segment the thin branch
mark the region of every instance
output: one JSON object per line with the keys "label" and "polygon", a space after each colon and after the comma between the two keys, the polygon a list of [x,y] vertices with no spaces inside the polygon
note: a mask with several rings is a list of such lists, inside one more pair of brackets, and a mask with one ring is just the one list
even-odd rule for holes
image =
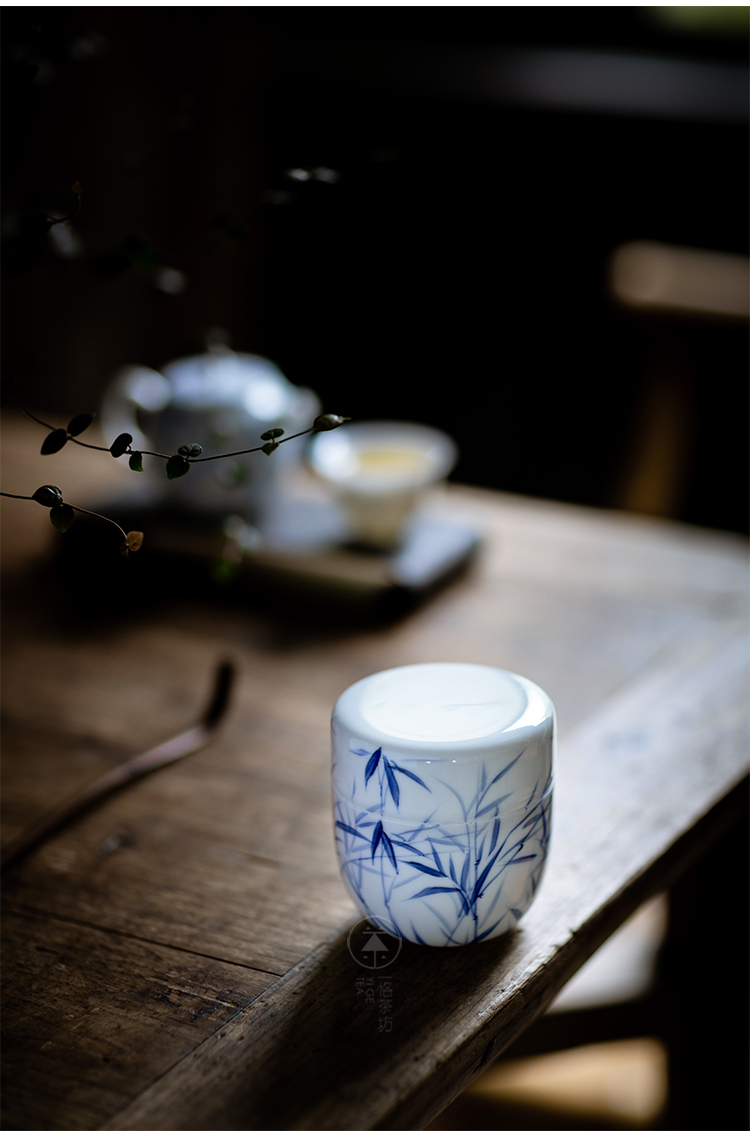
{"label": "thin branch", "polygon": [[7,393],[3,393],[3,397],[10,405],[33,421],[52,431],[57,427],[53,426],[37,417],[14,401]]}
{"label": "thin branch", "polygon": [[104,520],[115,526],[120,532],[125,540],[127,541],[127,534],[120,525],[110,518],[87,509],[70,504],[69,507],[73,508],[74,511],[85,513]]}
{"label": "thin branch", "polygon": [[161,453],[152,451],[144,450],[134,450],[129,446],[125,453],[129,454],[133,454],[135,452],[139,452],[143,455],[152,455],[164,459],[169,460],[171,455]]}
{"label": "thin branch", "polygon": [[[196,463],[241,455],[263,450],[264,446],[259,446],[252,448],[239,451],[214,455],[206,457],[188,458],[190,463]],[[296,434],[277,438],[275,443],[280,444],[307,434],[313,432],[314,426]]]}
{"label": "thin branch", "polygon": [[[96,512],[77,506],[70,504],[66,501],[61,500],[58,505],[52,505],[49,507],[58,507],[64,504],[76,511],[88,514],[114,525],[122,535],[127,542],[127,533],[112,519]],[[8,497],[18,499],[34,501],[34,496],[23,496],[0,491],[0,496]]]}
{"label": "thin branch", "polygon": [[[244,455],[264,450],[265,444],[242,450],[194,458],[185,458],[190,464]],[[56,427],[37,417],[17,403],[6,394],[5,397],[11,406],[35,422],[52,431],[63,427]],[[132,454],[137,451],[142,455],[150,455],[166,460],[171,459],[171,455],[149,450],[134,450],[130,444],[121,455]],[[307,429],[292,435],[274,438],[276,445],[280,445],[286,442],[316,431],[315,424]],[[111,448],[106,446],[100,446],[84,442],[73,436],[68,435],[67,439],[80,446],[104,452],[111,452]]]}
{"label": "thin branch", "polygon": [[105,452],[110,452],[109,448],[105,446],[100,446],[80,441],[78,438],[69,435],[68,440],[80,446]]}
{"label": "thin branch", "polygon": [[[51,431],[55,431],[58,428],[39,418],[14,401],[9,395],[4,394],[4,398],[10,405],[33,421],[43,426]],[[80,441],[77,437],[68,436],[68,440],[85,447],[105,452],[109,452],[109,448]]]}

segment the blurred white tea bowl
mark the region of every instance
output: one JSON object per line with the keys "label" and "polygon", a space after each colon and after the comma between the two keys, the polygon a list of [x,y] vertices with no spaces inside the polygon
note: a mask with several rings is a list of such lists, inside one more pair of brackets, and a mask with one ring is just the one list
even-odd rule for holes
{"label": "blurred white tea bowl", "polygon": [[457,462],[458,450],[452,439],[440,430],[424,425],[393,421],[353,422],[334,431],[315,434],[308,450],[308,462],[315,473],[333,487],[346,514],[352,540],[361,545],[384,550],[398,546],[426,489],[448,475]]}

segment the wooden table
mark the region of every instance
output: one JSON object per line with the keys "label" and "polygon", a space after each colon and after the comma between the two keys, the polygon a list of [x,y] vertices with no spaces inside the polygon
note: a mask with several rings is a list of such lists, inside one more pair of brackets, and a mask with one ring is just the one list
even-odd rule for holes
{"label": "wooden table", "polygon": [[[454,485],[435,508],[476,524],[484,532],[484,549],[470,571],[401,622],[377,627],[316,624],[185,597],[139,612],[80,620],[65,607],[58,583],[35,566],[59,537],[36,504],[4,502],[4,838],[10,839],[48,808],[102,772],[188,725],[207,695],[214,663],[228,656],[238,665],[238,686],[226,724],[210,746],[122,791],[8,871],[4,881],[4,1104],[7,1129],[419,1129],[427,1123],[538,1016],[565,982],[642,901],[674,881],[730,828],[746,803],[742,782],[747,770],[747,546],[740,537]],[[406,944],[390,970],[392,1029],[379,1030],[378,1004],[360,991],[362,971],[345,948],[348,927],[357,917],[339,878],[333,842],[329,792],[329,717],[334,700],[350,683],[382,668],[435,660],[477,662],[526,674],[549,692],[558,711],[559,745],[552,854],[539,897],[516,931],[473,947],[439,950]],[[121,468],[104,455],[75,452],[40,458],[38,427],[6,418],[4,490],[23,493],[54,481],[74,503],[91,506],[103,488],[123,484]]]}

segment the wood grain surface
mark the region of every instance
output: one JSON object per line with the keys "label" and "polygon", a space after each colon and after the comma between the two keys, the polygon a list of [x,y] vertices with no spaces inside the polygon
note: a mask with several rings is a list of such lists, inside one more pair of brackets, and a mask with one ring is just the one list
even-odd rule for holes
{"label": "wood grain surface", "polygon": [[[746,806],[747,783],[737,777],[747,757],[747,726],[743,705],[747,676],[746,642],[730,637],[623,692],[590,722],[572,733],[559,755],[554,843],[541,894],[516,931],[474,948],[437,950],[407,945],[384,973],[392,984],[394,1026],[390,1034],[379,1034],[375,1003],[368,1005],[357,989],[358,968],[341,931],[263,994],[111,1123],[114,1129],[418,1129],[442,1110],[494,1055],[498,1055],[546,1006],[575,970],[643,900],[669,884]],[[610,754],[610,767],[603,767],[602,752]]]}
{"label": "wood grain surface", "polygon": [[[3,500],[3,838],[10,839],[43,812],[115,764],[187,727],[202,708],[215,664],[227,656],[238,666],[237,690],[226,723],[212,745],[114,796],[6,873],[4,881],[4,1110],[7,1129],[420,1128],[544,1007],[567,979],[640,902],[679,873],[729,822],[744,798],[737,786],[747,767],[747,546],[740,537],[452,485],[431,507],[475,524],[485,537],[478,563],[420,609],[396,624],[368,627],[296,620],[252,606],[231,609],[199,594],[126,615],[76,620],[46,559],[58,536],[41,507]],[[560,741],[551,861],[538,899],[514,934],[470,948],[438,951],[406,945],[393,968],[394,1027],[384,1035],[356,992],[357,966],[345,948],[345,927],[355,913],[338,875],[330,817],[329,718],[334,701],[349,684],[382,668],[434,660],[479,662],[523,673],[546,689],[557,707]],[[28,493],[43,483],[58,483],[75,503],[96,507],[88,463],[101,470],[99,493],[124,483],[118,463],[100,454],[36,458],[37,427],[7,423],[5,489]]]}

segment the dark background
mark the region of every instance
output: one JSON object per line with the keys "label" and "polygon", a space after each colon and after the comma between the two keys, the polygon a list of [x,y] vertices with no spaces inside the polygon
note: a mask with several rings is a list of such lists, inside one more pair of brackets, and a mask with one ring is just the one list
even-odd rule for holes
{"label": "dark background", "polygon": [[[624,54],[735,67],[747,64],[747,33],[738,25],[690,32],[659,20],[655,8],[6,8],[3,13],[4,373],[17,373],[14,396],[36,410],[70,413],[95,409],[114,369],[130,361],[154,366],[201,347],[218,328],[236,348],[274,358],[292,381],[316,389],[327,410],[355,417],[426,421],[451,432],[462,451],[454,480],[559,499],[615,507],[628,505],[626,484],[648,413],[650,390],[667,372],[684,451],[666,514],[693,523],[747,532],[747,329],[738,323],[627,313],[607,295],[607,258],[622,241],[644,239],[747,254],[747,115],[643,108],[545,105],[477,82],[488,58],[499,75],[514,51],[570,49]],[[62,216],[75,210],[74,181],[83,184],[83,208],[61,237],[43,233],[43,215]],[[333,180],[294,180],[288,170],[334,170]]]}

